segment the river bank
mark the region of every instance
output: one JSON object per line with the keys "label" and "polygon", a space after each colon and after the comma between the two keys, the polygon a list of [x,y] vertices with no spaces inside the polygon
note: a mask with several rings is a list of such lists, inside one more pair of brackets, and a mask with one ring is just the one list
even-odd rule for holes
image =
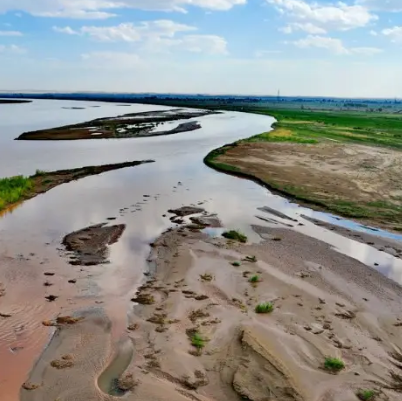
{"label": "river bank", "polygon": [[362,114],[356,115],[344,113],[337,121],[333,115],[317,112],[303,113],[299,111],[283,111],[276,114],[279,119],[272,131],[241,140],[212,151],[204,160],[207,165],[221,171],[252,179],[274,191],[313,209],[327,211],[343,217],[356,219],[365,224],[397,231],[402,231],[402,207],[399,183],[402,178],[402,165],[400,161],[400,138],[402,131],[398,126],[402,121],[399,116],[387,122],[386,128],[383,117],[377,117],[383,133],[375,133],[376,119],[367,122]]}
{"label": "river bank", "polygon": [[63,184],[90,176],[99,174],[110,171],[137,166],[146,163],[150,163],[155,162],[152,160],[145,160],[141,161],[137,161],[112,164],[97,166],[90,166],[73,169],[49,172],[37,170],[35,175],[28,177],[18,176],[0,179],[0,212],[9,208],[13,209],[16,205],[33,198],[50,190],[55,187]]}

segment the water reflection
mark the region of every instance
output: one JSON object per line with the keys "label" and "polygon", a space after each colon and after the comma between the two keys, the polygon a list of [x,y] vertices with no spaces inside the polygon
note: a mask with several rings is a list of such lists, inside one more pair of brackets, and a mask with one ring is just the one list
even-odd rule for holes
{"label": "water reflection", "polygon": [[[274,119],[264,116],[229,113],[198,118],[203,128],[199,130],[165,137],[118,140],[55,142],[38,142],[10,141],[24,130],[79,121],[102,116],[137,111],[160,109],[160,107],[134,105],[124,108],[100,103],[101,107],[82,110],[67,110],[60,107],[73,102],[38,101],[32,103],[32,111],[25,113],[21,125],[9,118],[0,123],[13,128],[6,139],[1,137],[0,156],[0,169],[1,175],[31,172],[37,168],[51,170],[88,165],[153,158],[156,163],[111,172],[63,185],[33,199],[0,220],[0,237],[26,248],[34,237],[36,244],[56,243],[68,233],[90,225],[105,222],[108,217],[116,217],[112,224],[126,224],[127,228],[120,241],[111,248],[112,264],[103,273],[104,281],[98,284],[111,292],[127,290],[127,270],[139,272],[145,269],[145,263],[149,243],[171,224],[168,217],[162,217],[168,209],[201,202],[208,212],[217,213],[225,227],[239,229],[246,233],[251,240],[258,241],[259,237],[250,226],[254,224],[267,225],[257,218],[259,208],[266,205],[302,222],[304,226],[295,225],[294,229],[328,243],[339,251],[373,267],[377,263],[376,269],[396,281],[402,284],[402,261],[364,244],[356,242],[303,219],[301,215],[324,219],[331,219],[340,224],[347,224],[351,227],[366,230],[354,223],[335,220],[330,216],[312,211],[289,202],[250,181],[215,172],[204,165],[201,160],[211,150],[222,145],[269,129]],[[53,117],[39,123],[39,118],[49,106]],[[289,224],[289,221],[273,216],[278,222]],[[152,196],[144,199],[144,193]],[[61,113],[57,124],[57,113]]]}

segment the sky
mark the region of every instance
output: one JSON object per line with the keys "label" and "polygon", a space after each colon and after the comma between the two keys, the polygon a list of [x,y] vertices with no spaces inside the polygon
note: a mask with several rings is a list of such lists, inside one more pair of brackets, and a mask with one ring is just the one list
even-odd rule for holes
{"label": "sky", "polygon": [[279,91],[284,96],[402,97],[402,0],[253,0],[0,0],[0,90],[87,91],[273,95]]}

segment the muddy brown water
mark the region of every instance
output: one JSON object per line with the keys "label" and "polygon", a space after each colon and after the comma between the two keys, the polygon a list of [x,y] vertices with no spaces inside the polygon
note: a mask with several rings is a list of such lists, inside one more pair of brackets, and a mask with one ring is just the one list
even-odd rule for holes
{"label": "muddy brown water", "polygon": [[[15,401],[22,383],[51,335],[51,330],[41,324],[42,320],[53,318],[59,312],[67,313],[96,304],[102,306],[112,322],[112,333],[116,343],[123,340],[127,322],[127,315],[132,309],[130,299],[148,267],[147,260],[150,243],[162,232],[172,225],[167,210],[186,205],[199,205],[211,213],[217,213],[225,227],[243,230],[252,242],[262,240],[250,227],[254,224],[278,227],[292,225],[294,229],[328,243],[340,252],[350,256],[381,272],[398,283],[402,283],[402,261],[372,247],[352,240],[303,219],[301,214],[365,232],[372,232],[354,223],[298,206],[252,182],[216,172],[202,164],[203,157],[211,150],[230,142],[269,130],[274,119],[266,116],[230,112],[195,119],[203,126],[198,130],[165,137],[92,141],[22,142],[12,140],[26,131],[127,113],[165,109],[160,106],[133,105],[123,108],[113,104],[81,102],[36,100],[27,104],[0,105],[0,176],[34,173],[36,169],[54,170],[134,160],[155,159],[155,163],[107,173],[60,186],[23,204],[0,218],[0,281],[6,285],[6,296],[0,299],[0,312],[11,312],[12,318],[0,318],[0,394],[8,394],[1,401]],[[110,247],[109,264],[86,267],[70,265],[61,244],[63,236],[91,225],[107,222],[109,218],[117,218],[111,224],[126,224],[126,229],[118,242]],[[265,205],[297,220],[297,223],[259,209]],[[54,272],[51,287],[43,287],[46,271]],[[402,237],[380,231],[375,234],[401,241]],[[56,294],[60,298],[52,303],[45,300],[44,295]],[[113,360],[111,371],[119,370],[119,361]],[[102,388],[109,386],[102,376]],[[68,284],[70,279],[77,279],[77,284]],[[84,109],[66,109],[79,106]],[[112,374],[105,374],[112,381]],[[268,222],[257,217],[267,218]]]}

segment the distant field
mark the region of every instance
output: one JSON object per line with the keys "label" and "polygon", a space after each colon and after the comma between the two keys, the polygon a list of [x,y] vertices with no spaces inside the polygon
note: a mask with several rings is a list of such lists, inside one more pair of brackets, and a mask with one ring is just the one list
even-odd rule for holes
{"label": "distant field", "polygon": [[402,115],[398,114],[347,112],[310,111],[292,110],[250,110],[247,112],[252,112],[260,114],[266,114],[274,117],[279,121],[275,125],[275,132],[270,136],[284,137],[288,137],[290,141],[300,142],[303,140],[311,141],[328,140],[343,142],[350,142],[385,146],[402,149]]}

